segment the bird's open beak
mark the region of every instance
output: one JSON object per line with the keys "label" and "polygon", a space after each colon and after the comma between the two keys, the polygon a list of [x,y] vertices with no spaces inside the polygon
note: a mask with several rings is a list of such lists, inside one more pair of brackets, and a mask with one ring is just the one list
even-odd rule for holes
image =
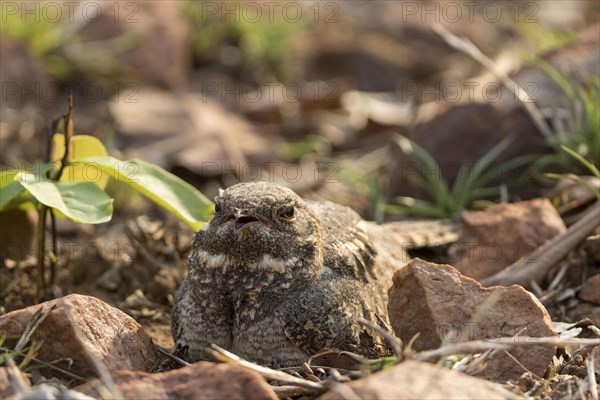
{"label": "bird's open beak", "polygon": [[238,214],[234,214],[234,226],[236,231],[238,231],[248,224],[252,223],[253,222],[260,222],[259,219],[251,215]]}

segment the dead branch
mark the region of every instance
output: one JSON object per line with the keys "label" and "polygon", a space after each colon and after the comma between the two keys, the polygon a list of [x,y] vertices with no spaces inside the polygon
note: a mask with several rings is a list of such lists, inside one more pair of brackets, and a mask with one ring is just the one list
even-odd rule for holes
{"label": "dead branch", "polygon": [[563,233],[555,237],[540,247],[537,251],[522,258],[496,274],[481,281],[482,286],[509,286],[514,284],[518,284],[526,288],[531,288],[530,282],[534,281],[539,284],[546,278],[548,271],[564,258],[571,250],[585,240],[585,238],[597,228],[600,224],[600,202],[597,202],[588,208],[580,220],[570,227]]}

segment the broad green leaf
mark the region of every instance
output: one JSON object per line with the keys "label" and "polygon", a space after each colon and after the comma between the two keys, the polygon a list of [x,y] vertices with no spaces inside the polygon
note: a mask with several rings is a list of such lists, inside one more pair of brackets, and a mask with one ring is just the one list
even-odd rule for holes
{"label": "broad green leaf", "polygon": [[13,181],[8,184],[1,187],[0,190],[0,211],[6,209],[10,208],[12,207],[7,207],[11,201],[21,194],[25,190],[21,183],[16,181]]}
{"label": "broad green leaf", "polygon": [[30,201],[31,199],[23,186],[14,178],[23,170],[4,170],[1,172],[0,183],[0,211],[19,208],[23,208],[25,203]]}
{"label": "broad green leaf", "polygon": [[9,169],[5,170],[0,171],[0,188],[2,188],[10,184],[15,181],[15,177],[23,170],[15,169]]}
{"label": "broad green leaf", "polygon": [[[93,164],[83,163],[78,160],[89,157],[103,157],[108,155],[107,150],[100,140],[95,137],[87,135],[75,135],[71,138],[68,164],[63,170],[60,181],[63,182],[89,182],[94,183],[101,189],[105,189],[108,182],[109,176]],[[59,161],[64,157],[65,145],[65,138],[64,134],[58,133],[53,136],[52,145],[53,152],[50,160]]]}
{"label": "broad green leaf", "polygon": [[139,160],[122,161],[111,157],[90,157],[78,161],[96,165],[116,180],[126,184],[159,205],[195,230],[200,229],[211,216],[214,204],[191,185],[174,175],[155,165]]}
{"label": "broad green leaf", "polygon": [[110,220],[112,216],[112,206],[113,200],[102,190],[95,184],[87,182],[65,183],[67,182],[55,182],[48,180],[42,176],[34,174],[22,172],[17,178],[22,186],[26,188],[39,202],[49,207],[57,209],[67,217],[78,223],[87,223],[94,224],[106,222]]}

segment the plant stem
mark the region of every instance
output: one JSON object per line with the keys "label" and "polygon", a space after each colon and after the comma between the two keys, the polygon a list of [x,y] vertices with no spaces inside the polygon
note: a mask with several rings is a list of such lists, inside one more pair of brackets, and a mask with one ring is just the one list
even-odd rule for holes
{"label": "plant stem", "polygon": [[[58,252],[57,241],[56,222],[53,210],[40,203],[39,212],[39,219],[37,229],[37,244],[36,255],[38,268],[37,287],[37,296],[39,300],[46,295],[47,287],[45,277],[45,235],[46,221],[48,214],[50,210],[51,224],[52,246],[53,255],[50,259],[50,287],[54,290],[56,286],[56,262],[55,258]],[[67,112],[62,118],[64,125],[65,145],[64,154],[59,168],[56,174],[47,173],[47,178],[55,181],[59,181],[70,155],[69,151],[71,138],[73,134],[73,124],[72,120],[73,102],[72,95],[69,95]],[[60,118],[53,122],[48,139],[46,150],[46,159],[49,163],[52,151],[53,136],[56,132]]]}
{"label": "plant stem", "polygon": [[68,102],[68,108],[67,113],[63,117],[65,130],[64,135],[65,138],[64,143],[65,146],[64,153],[60,166],[55,178],[56,181],[60,180],[65,167],[67,165],[68,159],[70,155],[70,143],[73,133],[72,111],[73,109],[73,100],[72,95],[69,95]]}
{"label": "plant stem", "polygon": [[56,220],[53,208],[49,210],[50,215],[51,227],[52,245],[52,249],[53,255],[50,259],[50,287],[52,292],[55,293],[56,291],[56,282],[57,278],[56,273],[56,257],[58,253],[57,241]]}
{"label": "plant stem", "polygon": [[37,228],[37,242],[36,255],[38,267],[37,286],[37,291],[36,295],[39,300],[45,295],[46,287],[44,276],[45,274],[45,254],[44,250],[45,244],[45,223],[47,212],[47,206],[40,204],[39,212],[39,218]]}

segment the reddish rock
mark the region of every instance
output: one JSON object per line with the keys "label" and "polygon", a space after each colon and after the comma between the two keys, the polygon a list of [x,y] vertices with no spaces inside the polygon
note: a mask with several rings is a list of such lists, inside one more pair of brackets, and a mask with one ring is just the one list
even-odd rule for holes
{"label": "reddish rock", "polygon": [[535,199],[529,201],[507,204],[501,204],[484,211],[467,212],[463,214],[463,233],[457,242],[450,248],[449,253],[455,267],[463,274],[478,280],[491,276],[521,258],[531,253],[545,242],[566,230],[564,223],[557,211],[547,199]]}
{"label": "reddish rock", "polygon": [[[277,399],[276,395],[260,375],[237,366],[207,362],[198,362],[186,367],[168,372],[152,374],[134,371],[123,371],[117,372],[112,375],[115,384],[123,398],[181,399],[192,399],[196,400],[209,399]],[[98,380],[74,388],[80,392],[98,398],[99,394],[96,389]]]}
{"label": "reddish rock", "polygon": [[[96,376],[95,369],[86,356],[87,351],[93,354],[111,371],[124,370],[123,369],[149,371],[158,358],[152,340],[143,330],[140,324],[123,312],[93,297],[73,294],[65,297],[11,312],[0,317],[0,337],[5,337],[8,342],[4,345],[11,348],[20,338],[28,323],[39,308],[48,309],[54,305],[56,307],[35,331],[33,338],[38,343],[44,341],[35,357],[47,362],[68,358],[72,360],[72,366],[65,361],[55,365],[84,377]],[[68,306],[72,320],[71,322],[63,306]],[[76,328],[78,336],[85,344],[85,349],[75,335]],[[52,370],[45,369],[50,374]]]}
{"label": "reddish rock", "polygon": [[581,290],[579,293],[579,298],[585,301],[600,304],[600,274],[590,276],[582,286]]}
{"label": "reddish rock", "polygon": [[594,367],[595,374],[600,377],[600,346],[595,346],[589,355],[589,356]]}
{"label": "reddish rock", "polygon": [[[462,275],[450,265],[438,265],[415,259],[395,273],[389,295],[388,310],[391,324],[397,336],[407,343],[418,333],[420,334],[413,347],[417,350],[426,350],[440,347],[443,342],[456,343],[473,340],[515,336],[515,342],[523,341],[525,337],[541,337],[556,336],[548,313],[541,303],[530,293],[520,286],[484,288],[476,281]],[[510,350],[510,354],[530,371],[539,376],[543,376],[555,353],[555,348],[550,346],[517,346]],[[501,382],[511,379],[517,379],[524,371],[516,362],[503,352],[498,352],[489,358],[480,375]]]}
{"label": "reddish rock", "polygon": [[[370,399],[399,399],[511,399],[516,398],[513,394],[498,384],[472,377],[462,373],[435,366],[427,363],[409,360],[391,368],[374,374],[366,378],[344,384],[349,389],[353,391],[359,398]],[[338,392],[329,391],[320,398],[324,400],[343,399],[349,398],[343,396]]]}

